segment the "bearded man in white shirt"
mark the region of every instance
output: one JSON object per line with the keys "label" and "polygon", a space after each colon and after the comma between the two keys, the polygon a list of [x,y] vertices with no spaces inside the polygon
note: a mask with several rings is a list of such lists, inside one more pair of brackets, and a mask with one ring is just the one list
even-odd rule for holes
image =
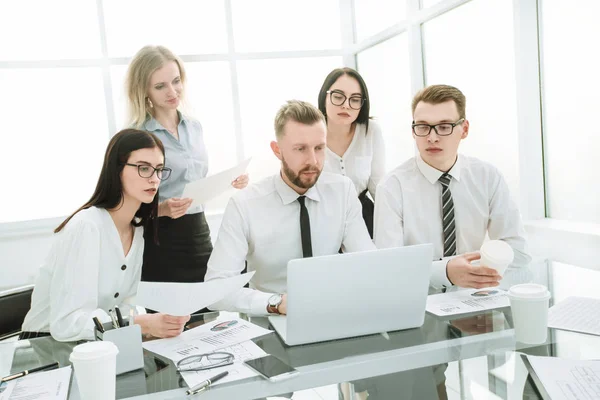
{"label": "bearded man in white shirt", "polygon": [[465,118],[466,99],[462,92],[454,87],[446,85],[432,85],[418,92],[412,101],[413,123],[412,128],[419,154],[401,165],[388,174],[378,186],[375,213],[374,241],[378,248],[384,248],[433,242],[435,259],[432,270],[431,284],[435,287],[447,287],[452,285],[474,288],[497,286],[501,278],[493,268],[473,266],[471,262],[480,258],[477,252],[488,234],[490,239],[503,240],[511,246],[516,256],[507,273],[519,268],[525,268],[532,258],[527,254],[523,226],[518,208],[511,198],[507,184],[498,170],[490,164],[475,158],[458,154],[459,143],[469,135],[469,121]]}
{"label": "bearded man in white shirt", "polygon": [[327,131],[324,116],[317,108],[306,102],[292,100],[280,108],[275,119],[276,140],[271,142],[271,150],[281,162],[281,169],[279,173],[254,184],[237,193],[231,198],[225,211],[215,246],[208,263],[206,281],[234,276],[243,271],[246,261],[248,271],[256,271],[248,288],[242,288],[210,307],[216,310],[236,311],[255,315],[286,314],[287,308],[286,290],[288,261],[297,258],[337,254],[340,248],[347,252],[373,250],[375,246],[371,240],[362,216],[361,206],[351,179],[338,174],[322,173],[325,156]]}

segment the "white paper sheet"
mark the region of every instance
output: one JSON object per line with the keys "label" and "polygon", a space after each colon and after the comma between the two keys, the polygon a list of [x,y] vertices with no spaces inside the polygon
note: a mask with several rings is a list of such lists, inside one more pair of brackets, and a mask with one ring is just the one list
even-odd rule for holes
{"label": "white paper sheet", "polygon": [[177,337],[144,342],[143,347],[148,350],[168,358],[176,362],[187,356],[195,354],[210,353],[220,349],[244,342],[257,337],[274,332],[268,330],[244,320],[236,318],[225,320],[218,320],[195,328],[184,332]]}
{"label": "white paper sheet", "polygon": [[254,271],[229,278],[212,280],[207,282],[195,283],[148,282],[140,282],[135,299],[136,304],[153,310],[172,315],[179,316],[187,315],[210,305],[222,299],[236,290],[243,287],[252,277],[256,271]]}
{"label": "white paper sheet", "polygon": [[232,187],[231,182],[241,175],[244,174],[252,158],[248,158],[236,166],[205,178],[187,184],[183,191],[182,198],[191,198],[194,200],[192,206],[194,205],[203,204],[212,199],[220,195]]}
{"label": "white paper sheet", "polygon": [[49,371],[37,372],[9,382],[7,387],[0,395],[0,400],[66,400],[68,393],[71,374],[71,366],[61,368]]}
{"label": "white paper sheet", "polygon": [[586,333],[596,335],[600,335],[600,299],[597,299],[573,296],[566,299],[555,305],[549,309],[548,322],[549,327],[559,329]]}
{"label": "white paper sheet", "polygon": [[208,379],[224,371],[228,371],[228,375],[213,385],[244,379],[258,375],[258,374],[243,364],[244,360],[264,356],[268,353],[265,352],[252,341],[247,341],[242,343],[220,349],[219,351],[229,352],[234,355],[234,364],[203,371],[187,372],[182,372],[181,374],[190,388],[191,388]]}
{"label": "white paper sheet", "polygon": [[505,290],[494,288],[485,288],[483,289],[468,289],[432,295],[428,296],[426,310],[429,312],[438,316],[447,316],[482,311],[510,306],[510,301]]}
{"label": "white paper sheet", "polygon": [[526,356],[535,372],[551,399],[556,400],[600,400],[600,361],[578,360],[571,360],[552,357]]}

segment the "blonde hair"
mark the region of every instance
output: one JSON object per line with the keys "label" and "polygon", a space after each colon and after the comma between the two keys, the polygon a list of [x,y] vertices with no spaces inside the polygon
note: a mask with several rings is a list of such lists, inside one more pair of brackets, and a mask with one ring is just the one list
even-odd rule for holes
{"label": "blonde hair", "polygon": [[431,85],[418,92],[414,97],[412,101],[412,113],[414,114],[417,104],[422,101],[423,102],[433,104],[440,104],[452,100],[455,104],[460,118],[466,118],[466,98],[462,92],[455,87],[447,85]]}
{"label": "blonde hair", "polygon": [[308,102],[296,100],[290,100],[278,110],[274,123],[276,138],[279,139],[283,137],[286,123],[291,120],[307,125],[312,125],[320,121],[325,123],[325,118],[322,112],[317,108]]}
{"label": "blonde hair", "polygon": [[174,61],[178,66],[183,87],[185,88],[186,78],[186,74],[182,60],[164,46],[145,46],[136,53],[128,67],[125,86],[128,99],[128,124],[136,129],[142,129],[145,122],[152,115],[152,109],[149,104],[147,94],[152,74],[169,62]]}

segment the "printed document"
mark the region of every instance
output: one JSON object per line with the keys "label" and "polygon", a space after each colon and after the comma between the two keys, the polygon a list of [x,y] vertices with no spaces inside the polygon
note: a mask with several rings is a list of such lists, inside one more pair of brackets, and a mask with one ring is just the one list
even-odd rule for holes
{"label": "printed document", "polygon": [[510,301],[505,290],[494,288],[486,288],[482,289],[468,289],[438,294],[429,295],[427,301],[426,310],[431,313],[438,316],[448,316],[488,310],[510,306]]}
{"label": "printed document", "polygon": [[257,337],[272,333],[272,331],[268,330],[244,320],[236,318],[225,320],[219,320],[208,323],[187,331],[176,337],[144,342],[143,347],[148,350],[177,362],[186,356],[197,354],[209,353],[237,344],[244,342]]}
{"label": "printed document", "polygon": [[227,352],[234,355],[234,364],[202,371],[186,372],[182,372],[181,374],[190,388],[191,388],[208,379],[224,371],[230,372],[226,377],[218,381],[213,385],[249,378],[258,375],[258,374],[243,364],[243,361],[253,358],[257,358],[268,354],[252,341],[247,341],[235,345],[219,349],[219,351]]}
{"label": "printed document", "polygon": [[157,311],[168,314],[178,316],[185,316],[210,305],[222,299],[236,290],[243,287],[251,279],[255,271],[228,278],[212,280],[207,282],[193,283],[151,282],[140,282],[135,299],[135,304]]}
{"label": "printed document", "polygon": [[569,297],[549,309],[548,320],[548,326],[552,328],[585,333],[596,335],[600,335],[600,299],[587,298],[586,297]]}
{"label": "printed document", "polygon": [[600,400],[600,361],[571,360],[552,357],[526,356],[547,393],[554,400]]}
{"label": "printed document", "polygon": [[191,198],[194,200],[192,206],[205,203],[210,200],[220,195],[232,187],[231,184],[237,177],[244,174],[252,158],[248,158],[236,166],[218,173],[196,181],[188,183],[185,188],[181,197],[184,198]]}
{"label": "printed document", "polygon": [[71,374],[71,366],[48,371],[38,372],[4,383],[0,390],[5,389],[0,394],[0,400],[66,400],[68,393]]}

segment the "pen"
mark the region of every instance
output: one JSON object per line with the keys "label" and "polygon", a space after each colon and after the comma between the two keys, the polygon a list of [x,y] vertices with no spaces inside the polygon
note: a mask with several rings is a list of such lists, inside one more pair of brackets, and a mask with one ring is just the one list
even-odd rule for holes
{"label": "pen", "polygon": [[212,384],[228,375],[229,371],[225,371],[221,373],[220,373],[213,377],[202,382],[196,386],[186,391],[187,396],[188,395],[193,395],[205,390]]}
{"label": "pen", "polygon": [[109,312],[112,322],[113,328],[117,329],[118,328],[118,324],[114,310],[109,310]]}
{"label": "pen", "polygon": [[20,372],[12,375],[7,376],[1,379],[0,378],[0,382],[7,382],[11,380],[17,379],[35,372],[52,369],[58,368],[59,367],[59,363],[58,362],[54,362],[54,363],[39,367],[38,367]]}
{"label": "pen", "polygon": [[119,327],[123,327],[124,325],[124,324],[121,312],[118,306],[115,306],[114,309],[115,309],[118,325]]}
{"label": "pen", "polygon": [[97,317],[93,317],[93,321],[96,327],[99,332],[104,333],[105,331],[102,325]]}

